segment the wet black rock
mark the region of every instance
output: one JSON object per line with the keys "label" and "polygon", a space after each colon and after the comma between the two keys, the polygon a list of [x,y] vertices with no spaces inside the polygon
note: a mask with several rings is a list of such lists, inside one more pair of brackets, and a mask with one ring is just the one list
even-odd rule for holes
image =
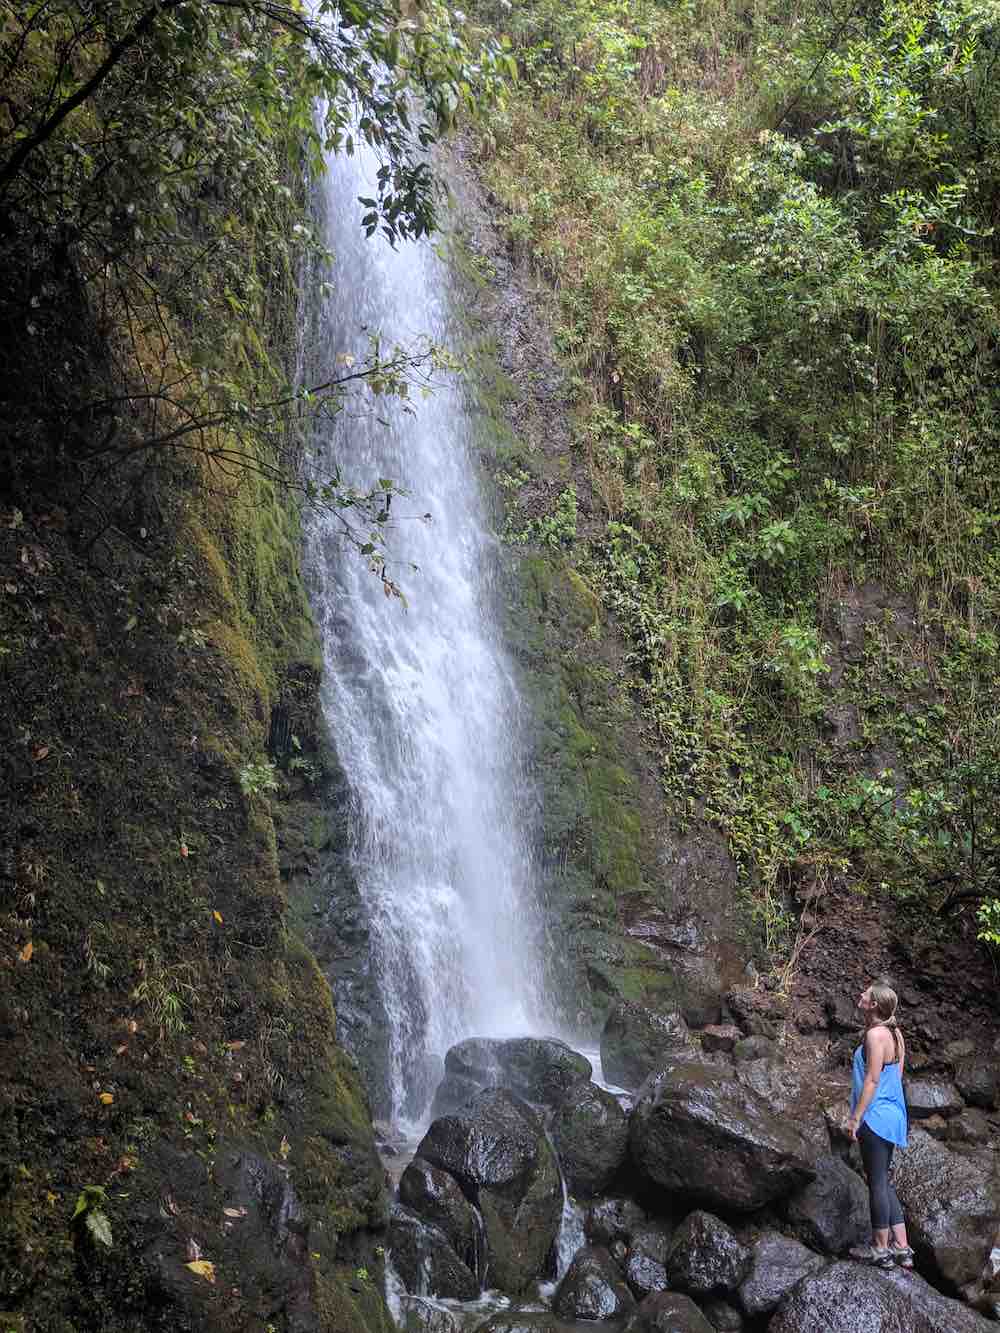
{"label": "wet black rock", "polygon": [[469,1199],[477,1201],[485,1227],[490,1283],[517,1296],[541,1272],[558,1229],[562,1205],[562,1188],[556,1159],[536,1114],[527,1104],[504,1089],[482,1091],[460,1110],[433,1122],[418,1149],[418,1156],[454,1176]]}
{"label": "wet black rock", "polygon": [[433,1098],[431,1115],[435,1119],[451,1113],[461,1108],[485,1087],[480,1081],[465,1075],[446,1072],[444,1077],[438,1085]]}
{"label": "wet black rock", "polygon": [[642,1174],[655,1185],[698,1204],[727,1211],[752,1211],[806,1184],[815,1174],[812,1162],[816,1155],[798,1130],[726,1069],[683,1063],[649,1080],[639,1097],[630,1121],[630,1154]]}
{"label": "wet black rock", "polygon": [[667,1291],[654,1293],[643,1300],[626,1321],[621,1333],[714,1333],[713,1327],[690,1297],[678,1292]]}
{"label": "wet black rock", "polygon": [[409,1163],[400,1180],[399,1201],[413,1213],[439,1228],[461,1260],[477,1275],[481,1274],[483,1258],[479,1219],[457,1182],[449,1173],[417,1156]]}
{"label": "wet black rock", "polygon": [[506,1091],[498,1089],[482,1091],[458,1111],[434,1120],[417,1149],[417,1156],[449,1173],[459,1182],[468,1197],[475,1198],[481,1187],[506,1187],[522,1180],[537,1161],[541,1127],[537,1117],[526,1104]]}
{"label": "wet black rock", "polygon": [[480,1287],[479,1281],[469,1267],[461,1261],[442,1232],[399,1204],[391,1212],[387,1239],[393,1265],[407,1291],[415,1295],[470,1300],[479,1295]]}
{"label": "wet black rock", "polygon": [[625,1198],[603,1198],[594,1202],[586,1213],[584,1228],[587,1238],[594,1244],[609,1247],[616,1242],[630,1243],[632,1236],[647,1222],[647,1215],[633,1200]]}
{"label": "wet black rock", "polygon": [[832,1099],[836,1103],[847,1100],[850,1085],[835,1074],[818,1077],[799,1070],[777,1059],[757,1058],[736,1064],[734,1072],[736,1078],[763,1099],[775,1115],[791,1123],[806,1139],[815,1155],[829,1152],[830,1140],[823,1104]]}
{"label": "wet black rock", "polygon": [[669,1287],[666,1264],[672,1233],[664,1227],[653,1224],[648,1224],[634,1230],[626,1255],[625,1264],[625,1276],[630,1288],[637,1298],[641,1299],[653,1292],[665,1290]]}
{"label": "wet black rock", "polygon": [[751,1266],[749,1272],[740,1286],[738,1296],[741,1306],[749,1316],[758,1316],[770,1313],[798,1281],[824,1267],[824,1260],[799,1242],[774,1232],[766,1232],[758,1239],[752,1248]]}
{"label": "wet black rock", "polygon": [[693,1059],[697,1051],[687,1025],[680,1013],[672,1011],[656,1012],[634,1003],[621,1001],[611,1009],[602,1032],[600,1048],[603,1073],[609,1082],[628,1089],[637,1089],[650,1074],[673,1062]]}
{"label": "wet black rock", "polygon": [[574,1089],[573,1096],[556,1112],[551,1125],[551,1132],[569,1189],[574,1196],[586,1198],[600,1193],[610,1185],[626,1160],[628,1147],[628,1119],[618,1100],[606,1091],[589,1082]]}
{"label": "wet black rock", "polygon": [[562,1318],[577,1320],[602,1320],[619,1318],[632,1309],[635,1303],[631,1293],[622,1280],[620,1271],[604,1247],[587,1247],[577,1254],[558,1287],[553,1302],[553,1311]]}
{"label": "wet black rock", "polygon": [[477,1090],[498,1087],[506,1088],[534,1105],[555,1108],[561,1106],[572,1092],[590,1080],[593,1071],[590,1062],[559,1039],[525,1037],[505,1040],[472,1037],[453,1046],[445,1057],[446,1076],[435,1097],[434,1113],[439,1114],[458,1107]]}
{"label": "wet black rock", "polygon": [[906,1218],[910,1243],[917,1251],[919,1259],[955,1289],[980,1282],[1000,1225],[1000,1193],[995,1173],[987,1165],[953,1151],[921,1130],[910,1133],[907,1151],[897,1154],[893,1165],[893,1181]]}
{"label": "wet black rock", "polygon": [[730,1227],[708,1212],[699,1210],[690,1214],[673,1233],[666,1259],[666,1268],[670,1286],[702,1296],[719,1295],[736,1290],[747,1275],[751,1264],[751,1253],[737,1238]]}
{"label": "wet black rock", "polygon": [[826,1254],[837,1255],[844,1253],[852,1246],[866,1243],[870,1238],[870,1210],[867,1186],[860,1176],[836,1155],[827,1154],[817,1159],[815,1179],[791,1197],[786,1208],[786,1217],[795,1233],[808,1245]]}
{"label": "wet black rock", "polygon": [[769,1333],[880,1333],[996,1333],[996,1325],[959,1302],[943,1296],[912,1271],[874,1269],[860,1264],[840,1261],[803,1280],[787,1295],[768,1325]]}
{"label": "wet black rock", "polygon": [[702,1311],[712,1328],[718,1333],[741,1333],[745,1326],[744,1318],[740,1311],[723,1299],[712,1298],[704,1302]]}

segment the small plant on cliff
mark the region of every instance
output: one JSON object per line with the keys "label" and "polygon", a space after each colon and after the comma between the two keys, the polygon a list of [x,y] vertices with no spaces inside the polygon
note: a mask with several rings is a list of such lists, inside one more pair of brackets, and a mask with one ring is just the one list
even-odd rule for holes
{"label": "small plant on cliff", "polygon": [[188,1030],[185,1014],[195,993],[193,985],[186,978],[192,972],[189,964],[181,963],[166,967],[155,952],[148,960],[140,960],[137,965],[142,977],[131,993],[131,998],[145,1007],[161,1035],[177,1036]]}
{"label": "small plant on cliff", "polygon": [[103,1187],[95,1185],[86,1185],[80,1192],[70,1224],[70,1229],[75,1241],[85,1237],[100,1246],[110,1250],[113,1246],[113,1238],[110,1222],[103,1208],[107,1202],[107,1194]]}
{"label": "small plant on cliff", "polygon": [[268,793],[278,790],[279,784],[274,763],[266,759],[260,759],[246,764],[240,769],[240,786],[245,796],[250,800],[265,796]]}

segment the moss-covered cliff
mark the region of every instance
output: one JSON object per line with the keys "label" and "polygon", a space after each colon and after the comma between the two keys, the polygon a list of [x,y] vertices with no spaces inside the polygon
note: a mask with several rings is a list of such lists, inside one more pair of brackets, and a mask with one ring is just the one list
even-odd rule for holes
{"label": "moss-covered cliff", "polygon": [[[316,865],[310,830],[323,821],[332,769],[319,715],[319,655],[301,576],[295,433],[287,419],[250,413],[247,395],[280,395],[294,373],[301,234],[306,225],[295,125],[245,87],[248,63],[292,59],[278,32],[242,33],[255,48],[229,64],[228,32],[211,31],[222,64],[208,72],[184,42],[183,24],[134,49],[127,71],[146,70],[148,83],[111,82],[82,105],[0,197],[0,697],[0,1320],[5,1330],[387,1330],[379,1280],[386,1197],[362,1080],[339,1044],[330,990],[298,927]],[[51,28],[8,50],[17,72],[6,114],[31,119],[50,63],[73,37],[73,8]],[[102,34],[80,28],[74,72],[86,71]],[[220,78],[244,79],[241,101],[217,100]],[[203,136],[210,122],[221,156],[206,161]],[[151,140],[120,145],[122,126]],[[226,156],[237,126],[242,157]],[[36,187],[61,179],[63,194]]]}
{"label": "moss-covered cliff", "polygon": [[[312,865],[297,832],[322,815],[323,767],[315,651],[298,568],[298,523],[284,499],[264,483],[211,492],[180,468],[167,485],[152,488],[142,535],[113,532],[84,552],[58,499],[38,492],[1,512],[3,723],[2,1000],[0,1004],[0,1307],[34,1329],[383,1328],[372,1236],[383,1223],[385,1200],[365,1092],[339,1045],[328,985],[293,926],[281,862],[303,890]],[[267,749],[274,717],[294,731],[302,766],[277,775],[278,791],[253,793],[253,764],[269,775]],[[112,1242],[95,1243],[73,1211],[85,1187],[99,1187]]]}

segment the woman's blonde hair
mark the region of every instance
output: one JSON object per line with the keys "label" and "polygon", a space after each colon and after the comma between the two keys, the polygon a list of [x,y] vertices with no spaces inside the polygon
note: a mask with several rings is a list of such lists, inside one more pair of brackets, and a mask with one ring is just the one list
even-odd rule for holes
{"label": "woman's blonde hair", "polygon": [[868,987],[875,1014],[879,1021],[890,1029],[893,1038],[895,1054],[899,1057],[901,1036],[896,1015],[898,1000],[897,992],[883,979],[872,984]]}
{"label": "woman's blonde hair", "polygon": [[888,1026],[893,1027],[897,1026],[896,1011],[898,1004],[898,996],[894,989],[885,981],[881,981],[870,984],[869,993],[877,1016],[881,1022]]}

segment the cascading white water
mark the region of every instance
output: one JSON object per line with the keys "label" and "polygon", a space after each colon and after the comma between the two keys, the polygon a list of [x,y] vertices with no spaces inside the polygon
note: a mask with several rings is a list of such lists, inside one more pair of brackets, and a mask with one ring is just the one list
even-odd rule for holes
{"label": "cascading white water", "polygon": [[[530,839],[533,800],[524,760],[523,707],[494,617],[499,550],[485,519],[466,397],[454,381],[407,407],[394,399],[351,399],[324,443],[347,483],[365,490],[387,477],[410,493],[393,501],[389,568],[406,593],[408,609],[387,596],[362,557],[343,543],[335,517],[311,519],[306,545],[313,601],[325,652],[324,710],[351,791],[351,860],[371,923],[376,974],[389,1022],[390,1114],[397,1121],[427,1059],[467,1035],[507,1035],[538,1030],[540,991]],[[318,187],[327,247],[335,254],[331,291],[314,318],[320,368],[363,362],[375,331],[386,349],[425,336],[447,347],[453,328],[448,268],[429,243],[404,243],[394,250],[381,236],[365,239],[357,195],[371,195],[376,162],[363,152],[353,158],[334,158]]]}

